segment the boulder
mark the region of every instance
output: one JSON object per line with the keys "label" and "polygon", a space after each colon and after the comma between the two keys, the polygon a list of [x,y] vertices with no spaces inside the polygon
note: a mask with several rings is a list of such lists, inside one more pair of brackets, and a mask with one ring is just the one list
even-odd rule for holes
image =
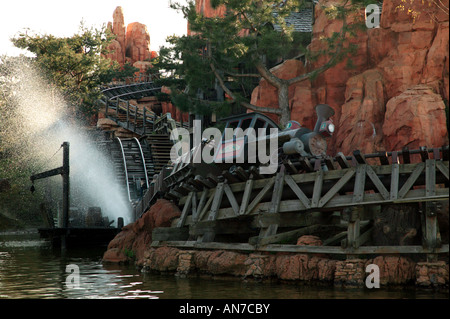
{"label": "boulder", "polygon": [[416,149],[421,146],[434,147],[440,147],[448,144],[448,135],[446,123],[445,106],[441,96],[435,92],[431,87],[424,85],[418,85],[410,88],[401,94],[390,99],[386,105],[386,111],[383,123],[383,131],[385,147],[387,151],[399,150],[406,146],[412,149]]}
{"label": "boulder", "polygon": [[299,237],[297,241],[296,245],[303,246],[322,246],[322,242],[320,238],[318,236],[310,235],[304,235],[300,237]]}
{"label": "boulder", "polygon": [[[137,264],[142,264],[144,257],[144,253],[151,242],[153,229],[157,227],[170,227],[173,219],[179,217],[181,213],[177,206],[171,202],[160,198],[155,204],[151,206],[149,210],[142,215],[142,217],[135,222],[124,227],[120,233],[108,244],[107,250],[103,257],[103,262],[127,262],[134,258]],[[127,258],[123,259],[125,255]]]}

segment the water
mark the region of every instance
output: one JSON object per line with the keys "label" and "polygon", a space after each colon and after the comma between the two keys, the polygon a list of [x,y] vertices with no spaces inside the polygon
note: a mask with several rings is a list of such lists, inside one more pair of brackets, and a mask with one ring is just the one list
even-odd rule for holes
{"label": "water", "polygon": [[[70,250],[63,254],[58,250],[53,248],[44,240],[40,239],[37,232],[17,232],[15,233],[0,233],[0,299],[20,299],[24,298],[43,299],[279,299],[327,299],[370,298],[376,299],[397,298],[415,299],[420,298],[448,298],[448,293],[417,290],[413,288],[401,290],[371,289],[339,289],[331,287],[313,287],[295,284],[261,282],[224,279],[198,278],[179,278],[173,275],[144,274],[133,266],[103,265],[101,259],[104,249],[90,249]],[[67,286],[66,280],[70,272],[66,272],[66,266],[72,264],[78,265],[80,276],[80,287],[74,289]]]}
{"label": "water", "polygon": [[[84,211],[93,206],[101,207],[103,216],[107,216],[116,225],[118,217],[123,217],[125,224],[132,222],[129,202],[115,176],[113,165],[108,155],[103,153],[96,145],[85,127],[74,116],[71,111],[72,107],[66,103],[59,91],[44,80],[35,68],[24,60],[18,60],[4,66],[9,71],[7,76],[0,76],[0,83],[7,97],[6,103],[0,103],[0,149],[10,150],[9,158],[18,168],[25,167],[32,169],[34,174],[62,166],[63,154],[60,145],[64,142],[70,142],[70,205]],[[36,180],[35,185],[36,189],[45,189],[55,206],[57,202],[62,200],[62,182],[59,176],[42,180]],[[52,207],[56,213],[58,207]],[[15,212],[9,212],[11,216]]]}

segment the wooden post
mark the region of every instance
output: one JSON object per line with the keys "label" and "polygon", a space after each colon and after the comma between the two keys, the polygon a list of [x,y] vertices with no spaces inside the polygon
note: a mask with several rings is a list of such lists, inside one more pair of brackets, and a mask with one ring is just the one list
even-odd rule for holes
{"label": "wooden post", "polygon": [[[424,215],[425,223],[424,246],[429,249],[433,249],[437,248],[441,246],[440,234],[439,229],[437,218],[437,212],[438,206],[436,202],[426,202],[425,205],[425,217]],[[435,262],[437,259],[437,254],[427,254],[427,262]]]}
{"label": "wooden post", "polygon": [[70,176],[69,146],[70,146],[69,142],[65,142],[62,144],[63,150],[63,171],[62,169],[63,187],[63,228],[65,228],[64,234],[61,237],[61,248],[63,251],[66,250],[66,240],[68,224],[69,216],[69,210],[70,204],[69,200],[70,196],[69,195],[70,189],[69,174]]}
{"label": "wooden post", "polygon": [[347,239],[342,242],[343,248],[357,248],[358,243],[358,239],[360,235],[360,213],[363,208],[360,206],[352,206],[354,207],[345,208],[342,213],[342,219],[348,222],[347,235]]}
{"label": "wooden post", "polygon": [[127,122],[127,129],[129,129],[129,119],[130,107],[130,103],[128,99],[127,104],[127,115],[126,113],[127,118],[126,116]]}
{"label": "wooden post", "polygon": [[146,108],[144,104],[143,109],[143,133],[145,136],[146,130]]}
{"label": "wooden post", "polygon": [[120,101],[118,96],[117,98],[116,113],[116,119],[118,119],[119,109],[119,105]]}

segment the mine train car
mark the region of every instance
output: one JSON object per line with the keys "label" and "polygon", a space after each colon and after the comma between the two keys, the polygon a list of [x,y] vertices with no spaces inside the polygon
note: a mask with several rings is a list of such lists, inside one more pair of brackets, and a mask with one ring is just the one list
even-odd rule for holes
{"label": "mine train car", "polygon": [[[252,147],[265,140],[268,145],[269,140],[275,138],[278,145],[274,154],[265,154],[271,157],[278,156],[277,159],[295,156],[301,156],[311,158],[319,158],[325,156],[327,148],[326,138],[333,134],[335,127],[330,118],[335,112],[328,104],[318,104],[315,108],[318,119],[313,130],[301,126],[297,121],[289,121],[285,129],[281,129],[275,122],[265,115],[255,112],[224,118],[225,126],[220,141],[208,140],[203,140],[200,146],[194,147],[188,152],[179,157],[168,176],[163,180],[168,187],[184,180],[189,176],[220,176],[225,171],[232,170],[239,166],[245,170],[252,166],[263,166],[269,163],[261,163],[256,157],[255,148],[249,148],[249,141],[257,142]],[[206,148],[215,153],[212,162],[194,161],[193,158],[201,158],[197,152],[204,152]],[[256,140],[252,139],[247,133],[230,136],[226,134],[228,128],[234,131],[247,132],[249,128],[254,130]]]}

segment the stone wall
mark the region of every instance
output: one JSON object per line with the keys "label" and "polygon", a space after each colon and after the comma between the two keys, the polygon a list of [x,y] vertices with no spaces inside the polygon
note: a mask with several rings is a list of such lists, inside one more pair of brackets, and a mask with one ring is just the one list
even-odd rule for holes
{"label": "stone wall", "polygon": [[448,288],[449,277],[448,275],[449,267],[448,263],[441,261],[436,263],[416,262],[406,257],[398,256],[378,256],[372,259],[358,259],[336,260],[326,256],[317,256],[310,254],[283,254],[247,253],[219,250],[185,250],[168,247],[152,248],[145,251],[143,261],[140,265],[144,272],[173,273],[181,277],[202,275],[217,276],[231,276],[240,279],[255,279],[260,280],[271,279],[312,284],[325,284],[348,288],[364,288],[367,275],[366,268],[370,263],[378,266],[380,271],[380,287],[414,285],[419,287],[438,288]]}

